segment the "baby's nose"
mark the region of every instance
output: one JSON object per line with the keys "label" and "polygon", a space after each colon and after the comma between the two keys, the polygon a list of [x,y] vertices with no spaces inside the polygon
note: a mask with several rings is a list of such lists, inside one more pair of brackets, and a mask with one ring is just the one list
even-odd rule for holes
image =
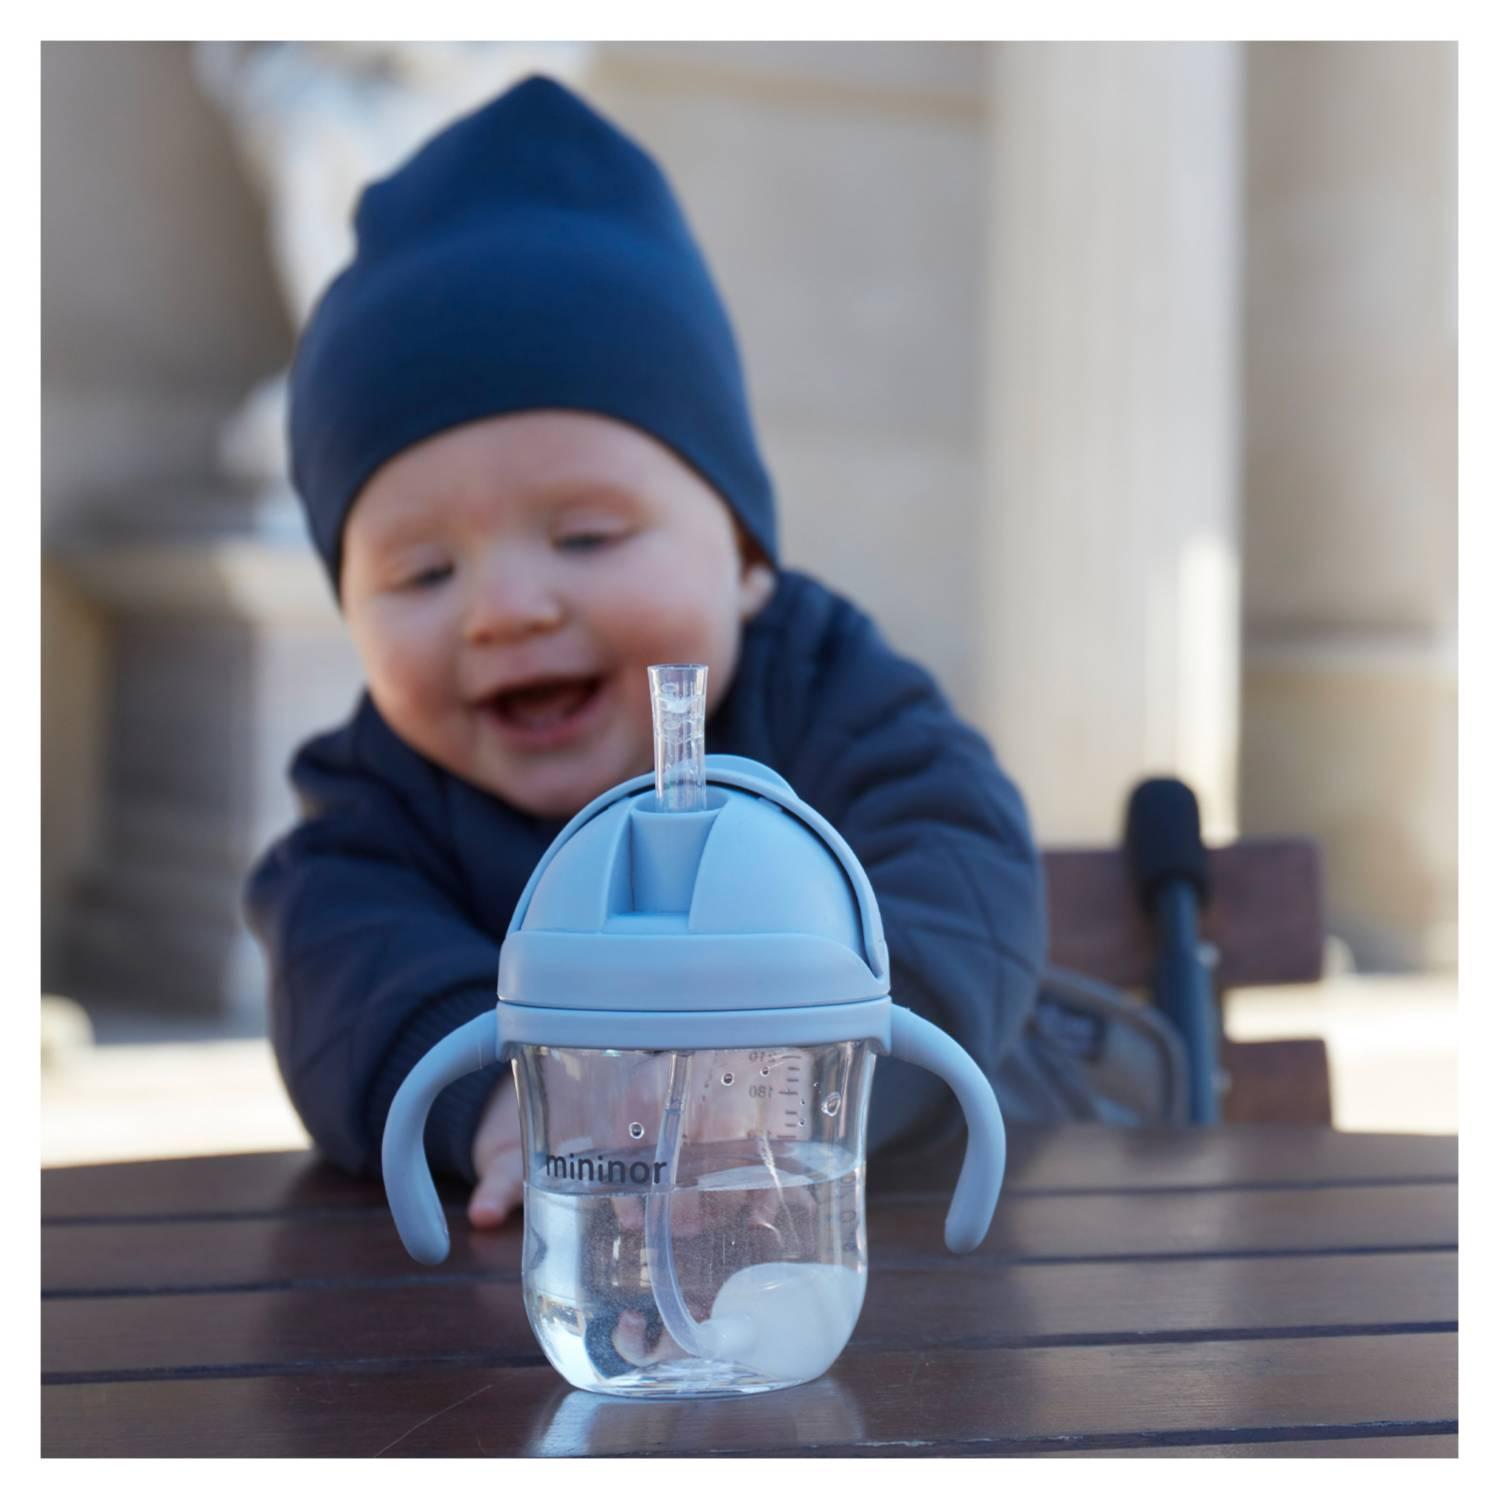
{"label": "baby's nose", "polygon": [[516,639],[557,627],[565,620],[566,610],[559,594],[534,572],[521,568],[498,569],[483,571],[474,581],[465,616],[465,635],[471,642],[489,643]]}

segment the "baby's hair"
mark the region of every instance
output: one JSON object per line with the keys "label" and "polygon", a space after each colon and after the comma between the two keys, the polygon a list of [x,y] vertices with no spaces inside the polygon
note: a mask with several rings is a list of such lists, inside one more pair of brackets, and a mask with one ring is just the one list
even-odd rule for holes
{"label": "baby's hair", "polygon": [[730,515],[739,549],[742,564],[747,568],[757,564],[763,565],[774,571],[775,566],[760,543],[753,537],[735,513],[731,510]]}

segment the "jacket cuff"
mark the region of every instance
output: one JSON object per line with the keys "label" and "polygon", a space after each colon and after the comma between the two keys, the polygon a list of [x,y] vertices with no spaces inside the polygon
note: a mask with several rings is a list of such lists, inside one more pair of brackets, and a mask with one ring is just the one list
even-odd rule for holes
{"label": "jacket cuff", "polygon": [[[495,1007],[495,996],[486,990],[466,988],[425,1003],[399,1033],[372,1084],[368,1117],[374,1149],[373,1171],[379,1172],[380,1143],[391,1104],[405,1078],[430,1048],[460,1026]],[[430,1110],[425,1133],[425,1146],[432,1170],[472,1183],[476,1180],[472,1162],[472,1144],[491,1093],[510,1067],[497,1062],[452,1083],[439,1094]]]}

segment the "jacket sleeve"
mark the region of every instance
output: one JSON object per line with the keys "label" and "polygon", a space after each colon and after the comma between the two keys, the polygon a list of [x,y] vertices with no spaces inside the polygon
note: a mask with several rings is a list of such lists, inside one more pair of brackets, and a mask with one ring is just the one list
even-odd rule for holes
{"label": "jacket sleeve", "polygon": [[[332,1160],[351,1172],[378,1173],[384,1120],[401,1081],[430,1046],[461,1024],[493,1006],[498,945],[465,915],[434,852],[424,842],[398,799],[372,778],[312,771],[305,750],[292,771],[310,815],[266,854],[251,874],[246,893],[247,916],[269,963],[272,1037],[276,1058],[291,1099],[314,1142]],[[488,1095],[505,1070],[497,1064],[448,1087],[434,1104],[425,1138],[433,1168],[472,1180],[471,1144]]]}
{"label": "jacket sleeve", "polygon": [[[982,736],[955,716],[930,673],[889,650],[872,621],[851,608],[841,622],[809,687],[820,695],[826,711],[807,716],[817,726],[788,759],[788,776],[801,795],[841,831],[868,873],[878,899],[891,958],[893,999],[947,1031],[994,1080],[1005,1057],[1017,1047],[1033,1010],[1046,943],[1043,873],[1021,798]],[[955,1127],[958,1113],[944,1083],[920,1069],[884,1060],[880,1066],[870,1122],[870,1148]]]}

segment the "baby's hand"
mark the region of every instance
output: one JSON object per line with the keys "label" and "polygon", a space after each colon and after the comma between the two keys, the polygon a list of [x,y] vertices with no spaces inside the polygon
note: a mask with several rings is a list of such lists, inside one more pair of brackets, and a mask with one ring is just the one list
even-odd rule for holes
{"label": "baby's hand", "polygon": [[518,1106],[512,1076],[508,1072],[496,1086],[482,1115],[472,1148],[472,1160],[477,1180],[468,1208],[469,1221],[477,1229],[497,1228],[521,1202],[524,1175]]}

